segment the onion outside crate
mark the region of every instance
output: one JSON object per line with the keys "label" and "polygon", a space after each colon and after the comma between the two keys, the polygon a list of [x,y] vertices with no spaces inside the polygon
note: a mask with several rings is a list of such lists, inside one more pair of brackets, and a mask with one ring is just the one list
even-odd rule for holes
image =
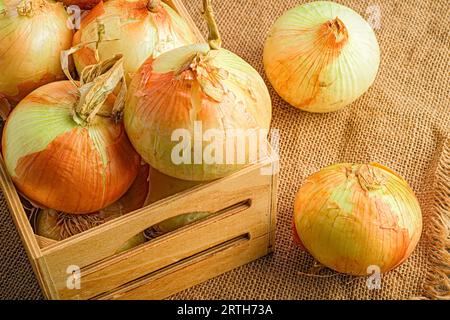
{"label": "onion outside crate", "polygon": [[409,257],[419,242],[422,230],[422,214],[417,198],[405,180],[388,168],[376,163],[364,164],[355,164],[343,163],[329,166],[308,177],[297,193],[294,206],[294,223],[295,241],[320,263],[333,270],[352,275],[368,275],[368,269],[375,265],[383,274],[397,267]]}
{"label": "onion outside crate", "polygon": [[348,7],[329,1],[315,1],[290,9],[279,18],[273,25],[265,42],[263,58],[264,66],[269,81],[280,96],[287,102],[295,107],[306,111],[319,113],[336,111],[350,104],[366,92],[373,83],[377,74],[380,62],[380,49],[374,32],[369,24],[357,13]]}

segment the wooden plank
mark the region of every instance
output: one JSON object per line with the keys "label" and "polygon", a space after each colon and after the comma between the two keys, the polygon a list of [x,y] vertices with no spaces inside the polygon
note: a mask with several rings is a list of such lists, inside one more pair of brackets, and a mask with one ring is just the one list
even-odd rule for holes
{"label": "wooden plank", "polygon": [[268,232],[267,223],[270,214],[267,205],[270,194],[269,185],[266,191],[252,198],[252,206],[240,211],[234,210],[220,214],[211,218],[183,228],[147,243],[136,249],[82,270],[81,277],[81,290],[68,290],[65,286],[66,275],[61,279],[53,278],[61,298],[66,299],[78,298],[83,299],[90,298],[103,292],[108,291],[142,276],[205,250],[237,236],[248,233],[252,237],[258,237]]}
{"label": "wooden plank", "polygon": [[225,244],[222,246],[203,253],[196,257],[193,257],[176,265],[172,266],[166,270],[162,270],[127,285],[113,292],[97,297],[101,299],[131,300],[136,299],[163,299],[173,294],[205,281],[263,256],[269,253],[267,246],[269,234],[260,237],[248,240],[244,239],[240,239],[230,244]]}
{"label": "wooden plank", "polygon": [[37,235],[35,235],[35,237],[41,249],[57,243],[58,241],[41,236]]}
{"label": "wooden plank", "polygon": [[[82,268],[94,263],[113,256],[116,251],[123,243],[134,235],[157,223],[172,217],[189,212],[202,211],[215,212],[248,199],[252,199],[252,206],[259,214],[264,216],[263,210],[267,210],[267,199],[270,192],[270,177],[260,175],[258,170],[253,170],[244,174],[240,174],[231,179],[227,178],[189,191],[185,194],[176,195],[159,203],[140,210],[130,216],[125,216],[92,230],[91,235],[79,235],[78,240],[70,238],[71,246],[67,246],[62,249],[55,250],[55,248],[47,247],[44,251],[45,259],[55,284],[64,286],[67,275],[66,268],[70,265],[76,265]],[[211,226],[212,232],[220,231],[225,232],[229,227],[226,221],[221,220],[220,224]],[[106,254],[99,255],[103,252],[109,252]],[[205,246],[209,239],[205,239]],[[222,201],[216,201],[219,197]],[[267,224],[267,218],[263,223]],[[215,221],[213,217],[211,224]]]}
{"label": "wooden plank", "polygon": [[[204,185],[199,186],[155,203],[151,205],[115,219],[97,227],[59,242],[41,250],[49,263],[76,264],[83,267],[113,255],[122,244],[138,233],[162,221],[185,213],[202,211],[207,212],[215,212],[250,198],[254,195],[267,188],[269,176],[260,176],[258,169],[262,164],[250,166],[229,176]],[[92,250],[93,246],[97,250]]]}
{"label": "wooden plank", "polygon": [[271,187],[271,201],[269,205],[270,211],[270,218],[269,222],[270,232],[270,243],[269,248],[270,252],[274,251],[276,231],[277,217],[278,192],[279,174],[278,172],[279,168],[279,164],[278,157],[272,150],[272,155],[275,157],[272,163],[270,164],[272,168]]}
{"label": "wooden plank", "polygon": [[35,236],[17,192],[11,179],[7,172],[6,165],[2,157],[0,157],[0,184],[13,219],[18,230],[27,252],[31,259],[36,259],[42,255],[40,248],[36,240]]}

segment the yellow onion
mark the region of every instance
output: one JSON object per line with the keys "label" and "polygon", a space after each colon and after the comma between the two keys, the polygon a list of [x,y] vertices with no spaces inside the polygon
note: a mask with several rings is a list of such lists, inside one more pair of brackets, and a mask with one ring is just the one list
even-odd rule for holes
{"label": "yellow onion", "polygon": [[288,11],[276,21],[270,31],[264,47],[264,65],[266,73],[273,87],[283,99],[293,106],[311,112],[329,112],[338,110],[351,103],[363,94],[374,82],[380,64],[380,51],[376,37],[371,27],[359,14],[347,7],[333,2],[325,1],[317,1],[298,6]]}
{"label": "yellow onion", "polygon": [[[148,192],[148,184],[147,180],[149,168],[148,165],[141,165],[139,173],[132,185],[123,197],[108,207],[97,212],[84,215],[73,215],[64,213],[51,209],[41,209],[38,213],[35,222],[35,230],[37,234],[43,237],[59,241],[66,239],[76,234],[83,232],[142,207]],[[144,242],[145,238],[143,233],[139,233],[130,239],[119,248],[116,253],[123,252]]]}
{"label": "yellow onion", "polygon": [[409,257],[419,241],[422,229],[422,216],[418,201],[405,180],[389,169],[376,163],[366,164],[351,164],[344,163],[329,166],[310,176],[299,190],[294,204],[294,217],[295,229],[298,236],[297,241],[320,263],[336,271],[353,275],[367,275],[375,266],[383,273],[391,270],[399,265]]}
{"label": "yellow onion", "polygon": [[149,56],[156,56],[171,49],[196,42],[193,33],[185,21],[168,5],[158,0],[114,0],[105,3],[101,2],[81,20],[81,27],[74,36],[73,45],[86,44],[83,48],[74,54],[74,59],[76,67],[79,72],[89,65],[97,63],[98,59],[103,60],[111,57],[116,54],[124,54],[124,68],[128,79],[141,65]]}
{"label": "yellow onion", "polygon": [[[249,138],[244,141],[237,147],[237,139],[228,132],[247,131],[249,137],[263,129],[268,130],[271,119],[271,100],[266,86],[260,75],[247,63],[239,57],[227,50],[220,48],[220,39],[211,9],[210,1],[204,0],[205,11],[211,33],[209,44],[197,44],[178,48],[154,58],[147,59],[132,79],[124,112],[124,122],[130,140],[143,159],[153,167],[163,173],[183,180],[206,181],[221,177],[251,162]],[[223,156],[206,160],[204,155],[212,143],[201,135],[206,131],[216,133],[212,139],[215,151],[219,154],[219,148]],[[240,148],[245,151],[240,154],[245,154],[240,161],[225,161],[233,158],[228,154],[238,154]],[[174,151],[187,141],[186,145],[179,153],[184,159],[174,161]],[[180,140],[172,135],[180,129],[188,136]]]}
{"label": "yellow onion", "polygon": [[8,118],[4,129],[2,141],[4,159],[9,173],[18,189],[28,198],[41,206],[69,213],[87,213],[97,211],[118,200],[128,189],[137,175],[140,159],[128,140],[122,123],[117,121],[117,115],[123,105],[123,85],[116,100],[111,93],[123,79],[122,59],[115,57],[85,70],[79,84],[72,81],[62,81],[50,83],[35,90],[20,102]]}
{"label": "yellow onion", "polygon": [[0,100],[7,99],[11,105],[15,105],[28,94],[35,89],[47,83],[65,78],[60,61],[60,51],[70,48],[72,39],[72,31],[66,25],[68,17],[62,4],[51,1],[43,0],[0,0]]}

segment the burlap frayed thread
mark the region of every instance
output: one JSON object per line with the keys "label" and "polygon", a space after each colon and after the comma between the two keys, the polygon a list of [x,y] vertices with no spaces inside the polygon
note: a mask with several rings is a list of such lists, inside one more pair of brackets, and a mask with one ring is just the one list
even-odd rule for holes
{"label": "burlap frayed thread", "polygon": [[450,299],[450,206],[450,139],[447,139],[443,147],[442,156],[440,161],[437,165],[435,187],[434,204],[435,215],[431,217],[431,233],[430,237],[431,241],[430,245],[432,249],[429,262],[431,264],[424,286],[424,297],[430,299]]}

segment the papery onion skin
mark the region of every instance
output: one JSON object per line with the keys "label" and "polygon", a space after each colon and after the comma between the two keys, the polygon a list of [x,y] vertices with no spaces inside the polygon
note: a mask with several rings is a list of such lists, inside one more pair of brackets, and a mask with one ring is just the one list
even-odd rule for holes
{"label": "papery onion skin", "polygon": [[380,64],[380,51],[376,37],[370,25],[359,15],[349,8],[333,2],[323,1],[317,1],[298,6],[288,11],[276,21],[271,30],[265,43],[263,60],[266,74],[277,93],[286,101],[293,106],[309,112],[330,112],[338,110],[351,103],[367,91],[374,81]]}
{"label": "papery onion skin", "polygon": [[[68,16],[62,4],[43,0],[34,0],[32,11],[29,16],[18,15],[16,6],[21,2],[17,0],[1,0],[0,5],[0,99],[6,98],[11,105],[15,105],[28,94],[35,89],[47,83],[65,78],[60,61],[60,51],[70,48],[72,39],[73,33],[66,25]],[[3,9],[7,10],[2,14]]]}
{"label": "papery onion skin", "polygon": [[125,194],[118,200],[112,204],[105,208],[100,211],[104,213],[114,214],[114,216],[122,215],[136,210],[142,208],[145,204],[145,202],[149,193],[149,185],[148,181],[150,166],[144,163],[141,163],[139,171],[136,178],[131,186]]}
{"label": "papery onion skin", "polygon": [[[124,55],[124,64],[127,80],[131,79],[132,74],[136,72],[143,62],[150,56],[156,56],[171,49],[196,42],[196,38],[187,23],[167,4],[163,3],[152,13],[147,7],[148,0],[129,1],[125,0],[114,0],[99,4],[82,19],[81,27],[74,36],[73,46],[83,43],[98,41],[98,21],[104,25],[105,34],[101,37],[105,40],[98,42],[98,59],[103,60],[119,53]],[[74,54],[74,60],[78,73],[88,65],[96,63],[95,51],[96,43],[91,43]],[[109,39],[119,39],[112,41],[106,41]]]}
{"label": "papery onion skin", "polygon": [[382,273],[388,272],[399,265],[409,257],[420,239],[422,228],[422,217],[419,204],[413,192],[405,180],[386,167],[375,163],[369,164],[338,164],[329,166],[310,176],[298,191],[294,206],[294,217],[295,227],[302,245],[320,263],[336,271],[352,275],[369,275],[369,266],[377,266]]}
{"label": "papery onion skin", "polygon": [[[61,81],[48,84],[35,90],[20,102],[10,115],[4,128],[2,144],[3,154],[8,171],[18,189],[27,197],[42,206],[70,213],[87,213],[97,211],[109,205],[120,198],[128,189],[137,175],[140,159],[132,147],[127,137],[122,123],[116,123],[110,118],[97,116],[93,123],[83,127],[78,125],[72,118],[73,106],[78,101],[78,90],[70,81]],[[112,108],[114,99],[108,98],[103,106]]]}
{"label": "papery onion skin", "polygon": [[[233,161],[218,163],[195,163],[193,154],[190,163],[174,164],[171,152],[180,141],[172,141],[171,136],[175,130],[184,129],[188,131],[191,138],[199,139],[194,130],[194,122],[201,123],[203,131],[211,129],[223,134],[226,130],[248,130],[256,134],[261,129],[269,131],[272,107],[267,87],[259,74],[248,64],[238,56],[224,49],[211,50],[207,44],[197,44],[175,49],[154,58],[150,57],[141,67],[131,82],[124,112],[124,123],[130,140],[135,148],[147,163],[163,173],[180,179],[194,181],[206,181],[222,177],[245,166],[249,160],[249,143],[245,145],[246,158],[243,164]],[[210,143],[203,141],[202,150]],[[223,140],[222,146],[227,145],[227,140]],[[226,157],[226,150],[224,150],[224,160]]]}

